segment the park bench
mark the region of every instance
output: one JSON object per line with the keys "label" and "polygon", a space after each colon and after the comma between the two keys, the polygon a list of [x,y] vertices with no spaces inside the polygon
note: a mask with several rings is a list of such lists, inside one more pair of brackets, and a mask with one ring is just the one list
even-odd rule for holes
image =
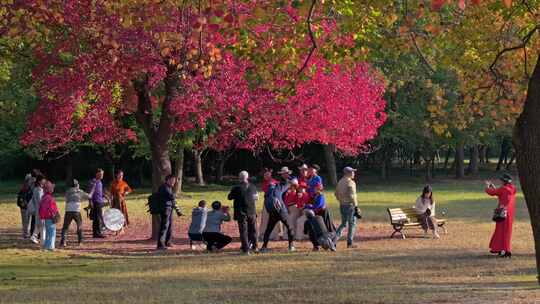
{"label": "park bench", "polygon": [[[421,227],[418,215],[414,208],[387,208],[390,219],[390,222],[394,230],[391,236],[392,239],[397,233],[401,234],[403,240],[406,238],[404,231],[405,228],[412,228],[417,227],[417,228]],[[443,229],[443,230],[446,235],[447,231],[445,226],[446,222],[446,219],[441,219],[437,218],[437,226]]]}

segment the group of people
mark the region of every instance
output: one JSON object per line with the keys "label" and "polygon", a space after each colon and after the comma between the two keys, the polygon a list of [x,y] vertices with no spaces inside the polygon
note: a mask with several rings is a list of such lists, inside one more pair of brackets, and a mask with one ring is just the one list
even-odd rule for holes
{"label": "group of people", "polygon": [[[327,207],[322,177],[318,174],[320,167],[315,164],[309,166],[305,164],[298,168],[297,176],[287,167],[282,167],[274,177],[271,169],[265,169],[261,189],[264,194],[260,225],[257,230],[257,204],[259,192],[256,186],[250,182],[248,171],[239,172],[239,183],[232,188],[227,198],[233,201],[233,216],[230,215],[230,208],[215,200],[208,209],[207,202],[203,200],[193,209],[188,235],[193,250],[196,242],[204,242],[208,251],[220,251],[231,242],[232,238],[221,231],[222,224],[233,219],[237,222],[241,244],[241,251],[246,254],[268,251],[268,244],[273,235],[278,233],[276,225],[281,224],[286,232],[289,251],[295,251],[294,241],[310,238],[314,252],[323,249],[335,251],[337,242],[347,228],[347,248],[353,248],[357,222],[362,216],[358,206],[355,178],[356,169],[349,167],[343,168],[343,176],[338,182],[334,194],[340,205],[341,225],[336,228]],[[72,221],[76,222],[79,245],[83,240],[82,219],[81,213],[83,201],[88,200],[89,216],[92,220],[92,234],[94,238],[104,238],[103,208],[108,202],[123,213],[126,226],[130,225],[125,197],[134,190],[123,180],[123,171],[117,171],[108,193],[104,192],[103,181],[104,170],[98,169],[90,184],[88,193],[80,189],[78,181],[74,179],[68,183],[65,198],[66,204],[60,242],[61,247],[66,246],[66,234]],[[51,250],[55,249],[56,227],[61,218],[53,194],[55,185],[37,170],[33,170],[25,179],[18,196],[18,204],[20,208],[23,236],[36,244],[41,242],[44,249]],[[510,175],[505,174],[500,179],[503,185],[497,188],[491,181],[486,181],[486,194],[499,197],[496,228],[490,243],[490,251],[502,257],[511,257],[511,240],[516,190]],[[178,178],[173,175],[168,175],[158,191],[149,198],[149,205],[159,217],[160,226],[156,249],[165,250],[172,246],[173,224],[173,210],[181,216],[176,200],[174,189]],[[426,186],[416,201],[415,208],[425,234],[432,229],[433,238],[439,238],[435,216],[435,200],[431,186]],[[262,239],[262,247],[257,245]]]}
{"label": "group of people", "polygon": [[[127,209],[125,198],[132,190],[124,180],[122,171],[117,171],[108,194],[104,192],[102,180],[104,175],[103,169],[98,169],[95,176],[91,181],[88,193],[80,189],[79,182],[75,179],[68,181],[65,193],[65,212],[61,232],[60,247],[66,247],[66,235],[72,222],[76,222],[78,244],[83,243],[83,232],[81,211],[83,202],[88,200],[88,208],[83,208],[89,211],[89,216],[92,220],[92,230],[94,238],[104,238],[103,207],[111,200],[111,207],[119,209],[125,217],[125,227],[129,224]],[[20,209],[22,226],[22,236],[37,244],[42,243],[43,248],[49,250],[55,250],[56,226],[60,221],[61,217],[53,194],[55,186],[53,182],[48,179],[39,170],[35,169],[26,176],[17,198],[17,203]]]}

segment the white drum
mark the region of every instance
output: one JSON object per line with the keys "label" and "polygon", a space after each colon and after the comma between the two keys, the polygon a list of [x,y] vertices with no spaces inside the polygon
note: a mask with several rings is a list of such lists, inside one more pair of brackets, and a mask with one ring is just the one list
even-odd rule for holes
{"label": "white drum", "polygon": [[125,218],[123,214],[119,209],[114,208],[110,208],[105,211],[104,210],[103,218],[104,224],[107,229],[111,231],[118,231],[122,229],[124,225],[125,221]]}

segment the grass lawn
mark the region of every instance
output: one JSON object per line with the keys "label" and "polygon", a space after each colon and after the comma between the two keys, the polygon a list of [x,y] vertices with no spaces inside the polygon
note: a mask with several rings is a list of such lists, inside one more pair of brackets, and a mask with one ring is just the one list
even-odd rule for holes
{"label": "grass lawn", "polygon": [[[525,205],[520,194],[514,227],[513,250],[514,257],[510,259],[495,258],[488,253],[488,243],[495,225],[490,219],[496,201],[483,194],[482,182],[446,180],[434,184],[438,212],[447,208],[448,233],[439,240],[425,239],[419,229],[412,230],[406,240],[388,238],[392,230],[388,222],[386,207],[411,206],[423,185],[419,182],[360,185],[360,203],[365,215],[359,226],[357,249],[347,250],[342,240],[336,253],[324,252],[312,253],[308,242],[299,243],[299,252],[287,253],[285,242],[272,242],[272,253],[249,256],[238,256],[238,240],[222,254],[208,254],[201,251],[192,252],[187,245],[186,230],[189,220],[187,216],[175,220],[175,249],[166,253],[154,253],[155,244],[146,240],[149,233],[149,218],[145,213],[145,198],[148,194],[143,191],[136,192],[129,198],[128,205],[132,224],[125,234],[100,241],[88,240],[83,246],[47,253],[19,237],[19,211],[14,202],[14,187],[0,184],[0,303],[259,303],[433,303],[540,303],[540,290],[537,285],[532,235]],[[187,214],[199,199],[226,201],[226,187],[190,188],[180,203]],[[337,206],[332,194],[327,193],[335,221],[339,221]],[[235,223],[227,223],[224,230],[237,237]],[[85,220],[85,235],[89,234],[90,222]],[[59,204],[63,209],[63,201],[59,196]],[[74,240],[71,229],[69,241]]]}

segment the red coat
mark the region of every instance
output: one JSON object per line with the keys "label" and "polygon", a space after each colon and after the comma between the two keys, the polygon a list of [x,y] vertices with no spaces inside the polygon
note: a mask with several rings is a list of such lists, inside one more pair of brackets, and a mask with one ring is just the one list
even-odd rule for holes
{"label": "red coat", "polygon": [[44,220],[47,219],[52,219],[58,211],[57,205],[54,198],[51,193],[45,193],[45,194],[42,198],[40,203],[39,212],[40,219]]}
{"label": "red coat", "polygon": [[497,224],[489,245],[491,250],[499,252],[504,250],[506,252],[511,252],[511,244],[512,228],[515,211],[515,204],[516,188],[511,183],[497,188],[487,188],[486,193],[492,196],[498,196],[499,206],[507,209],[507,217],[505,221],[495,223]]}
{"label": "red coat", "polygon": [[288,208],[297,204],[297,194],[295,190],[289,190],[285,193],[284,197],[284,201],[287,206]]}

